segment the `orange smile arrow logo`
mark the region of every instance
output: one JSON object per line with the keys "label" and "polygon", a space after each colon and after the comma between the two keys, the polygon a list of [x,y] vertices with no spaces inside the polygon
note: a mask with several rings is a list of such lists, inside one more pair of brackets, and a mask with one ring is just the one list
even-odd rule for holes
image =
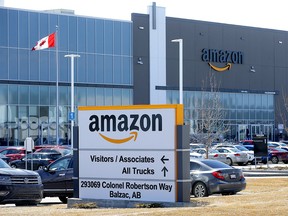
{"label": "orange smile arrow logo", "polygon": [[110,138],[100,133],[99,134],[102,138],[109,142],[113,143],[114,144],[121,144],[129,141],[134,138],[134,141],[136,141],[138,134],[137,132],[130,132],[131,136],[130,136],[126,138],[120,139],[116,139]]}
{"label": "orange smile arrow logo", "polygon": [[229,69],[233,66],[232,65],[231,63],[227,63],[226,66],[222,67],[218,67],[213,65],[210,63],[208,63],[210,67],[216,71],[221,72],[228,70],[231,70]]}

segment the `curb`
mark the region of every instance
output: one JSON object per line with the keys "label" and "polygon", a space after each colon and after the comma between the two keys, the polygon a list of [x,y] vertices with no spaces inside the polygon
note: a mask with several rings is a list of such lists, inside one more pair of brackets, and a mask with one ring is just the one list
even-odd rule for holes
{"label": "curb", "polygon": [[254,169],[256,170],[242,170],[244,174],[245,177],[270,177],[277,176],[275,177],[280,176],[287,176],[288,178],[288,171],[286,170],[258,170]]}

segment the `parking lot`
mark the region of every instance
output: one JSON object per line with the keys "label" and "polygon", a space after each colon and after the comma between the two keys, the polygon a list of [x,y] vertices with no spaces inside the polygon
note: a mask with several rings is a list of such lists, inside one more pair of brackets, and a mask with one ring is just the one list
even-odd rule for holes
{"label": "parking lot", "polygon": [[247,178],[247,188],[235,195],[229,196],[214,195],[212,196],[201,198],[197,198],[191,197],[191,202],[195,203],[198,207],[180,208],[142,208],[120,209],[76,209],[72,208],[68,209],[66,204],[61,204],[57,198],[45,198],[38,206],[32,207],[16,207],[13,205],[0,205],[0,215],[31,216],[37,215],[48,216],[54,216],[58,215],[65,216],[77,216],[81,215],[85,216],[94,215],[119,215],[123,216],[130,215],[151,215],[155,216],[196,215],[233,215],[246,215],[252,216],[257,215],[287,215],[288,207],[286,203],[288,199],[288,178],[279,177],[275,178]]}

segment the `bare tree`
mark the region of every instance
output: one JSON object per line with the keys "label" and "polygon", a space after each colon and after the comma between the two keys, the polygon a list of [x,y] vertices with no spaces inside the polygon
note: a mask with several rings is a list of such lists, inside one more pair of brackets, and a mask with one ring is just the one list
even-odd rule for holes
{"label": "bare tree", "polygon": [[228,129],[225,124],[225,110],[223,109],[223,105],[220,96],[219,89],[219,85],[214,74],[210,72],[206,84],[203,80],[203,85],[201,95],[202,93],[201,99],[195,107],[198,107],[196,112],[197,118],[196,123],[194,126],[193,134],[191,134],[191,139],[200,143],[204,143],[206,150],[206,158],[208,158],[208,151],[211,147],[212,143],[220,138]]}
{"label": "bare tree", "polygon": [[283,103],[282,107],[279,102],[278,104],[277,109],[278,116],[279,114],[281,121],[282,119],[283,128],[285,131],[287,135],[288,133],[288,126],[287,122],[288,112],[288,95],[286,94],[285,93],[284,89],[282,89],[282,97]]}

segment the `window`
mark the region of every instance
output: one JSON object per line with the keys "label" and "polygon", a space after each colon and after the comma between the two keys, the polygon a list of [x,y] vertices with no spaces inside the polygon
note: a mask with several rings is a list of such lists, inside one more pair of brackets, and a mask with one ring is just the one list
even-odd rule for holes
{"label": "window", "polygon": [[29,47],[29,37],[27,29],[28,29],[28,12],[24,11],[19,11],[19,35],[22,35],[19,38],[19,47],[21,48],[25,48]]}
{"label": "window", "polygon": [[9,90],[8,94],[9,92],[8,103],[11,104],[18,104],[18,86],[16,85],[9,85]]}
{"label": "window", "polygon": [[[6,48],[0,48],[0,57],[1,55],[0,62],[0,66],[1,64],[0,71],[0,79],[7,79],[8,77],[8,49]],[[0,18],[1,20],[1,16]]]}
{"label": "window", "polygon": [[8,42],[8,10],[6,9],[0,9],[0,21],[1,31],[2,29],[0,36],[0,46],[7,46]]}
{"label": "window", "polygon": [[[69,34],[68,41],[68,50],[72,52],[76,52],[79,47],[76,46],[81,45],[77,43],[77,42],[79,38],[78,37],[77,20],[79,21],[80,19],[83,20],[83,18],[77,18],[73,16],[69,16],[68,21],[67,21],[69,26],[68,31],[69,31],[68,36]],[[83,44],[85,47],[85,38],[81,37],[82,40],[83,38]],[[66,21],[65,19],[65,21],[63,20],[65,23]],[[84,32],[83,32],[84,34],[86,33]]]}
{"label": "window", "polygon": [[8,76],[10,76],[7,78],[17,80],[18,78],[18,64],[15,64],[15,62],[18,62],[18,51],[19,50],[15,49],[10,48],[9,51],[8,63],[9,65],[9,72]]}
{"label": "window", "polygon": [[95,88],[87,88],[87,105],[90,106],[94,106],[96,105],[96,101],[95,98],[96,100]]}
{"label": "window", "polygon": [[56,171],[68,169],[69,164],[71,160],[71,157],[66,157],[68,158],[63,158],[52,164],[51,165],[49,168],[50,170],[54,170]]}
{"label": "window", "polygon": [[[78,22],[77,28],[78,26],[77,33],[77,46],[78,52],[86,52],[86,35],[88,35],[91,33],[87,31],[86,30],[86,19],[84,18],[77,18]],[[92,33],[94,33],[93,31]],[[75,50],[76,52],[76,49]]]}
{"label": "window", "polygon": [[14,47],[14,48],[18,47],[18,19],[18,11],[16,10],[10,10],[8,11],[9,17],[9,34],[8,39],[9,37],[9,47]]}
{"label": "window", "polygon": [[121,24],[123,23],[118,22],[114,22],[114,32],[113,36],[114,52],[112,52],[116,55],[121,55],[121,47],[122,43],[121,45],[122,38],[121,29]]}
{"label": "window", "polygon": [[29,104],[29,86],[19,86],[19,104]]}
{"label": "window", "polygon": [[0,84],[0,95],[1,101],[0,99],[0,104],[6,105],[8,102],[8,85],[4,85]]}
{"label": "window", "polygon": [[37,86],[30,86],[30,104],[37,105],[38,105],[40,101],[38,100],[40,100],[39,95],[39,87]]}
{"label": "window", "polygon": [[131,45],[132,35],[131,31],[132,33],[131,27],[132,29],[132,24],[130,23],[122,23],[122,35],[123,33],[122,39],[123,41],[122,46],[123,50],[122,51],[122,55],[132,56],[131,55],[132,50]]}
{"label": "window", "polygon": [[92,19],[87,19],[86,23],[87,23],[86,40],[86,51],[89,53],[94,53],[95,51],[95,42],[96,38],[95,31],[95,21]]}
{"label": "window", "polygon": [[190,171],[199,171],[201,168],[201,166],[197,163],[190,161]]}
{"label": "window", "polygon": [[104,77],[104,83],[113,83],[113,61],[112,56],[104,56],[104,66],[105,70]]}
{"label": "window", "polygon": [[104,53],[104,21],[102,20],[97,20],[95,21],[96,23],[96,40],[97,38],[96,43],[96,53]]}
{"label": "window", "polygon": [[102,55],[96,55],[96,63],[95,61],[96,67],[96,72],[95,70],[96,76],[96,82],[99,83],[104,83],[104,56]]}
{"label": "window", "polygon": [[107,20],[103,21],[105,22],[104,33],[104,53],[107,54],[113,54],[113,21]]}

